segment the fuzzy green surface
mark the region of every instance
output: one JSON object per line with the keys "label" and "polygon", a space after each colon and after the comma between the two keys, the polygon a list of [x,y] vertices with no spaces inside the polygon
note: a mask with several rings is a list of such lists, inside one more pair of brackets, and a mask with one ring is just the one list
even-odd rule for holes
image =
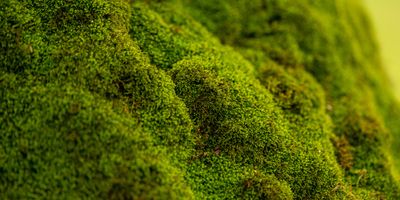
{"label": "fuzzy green surface", "polygon": [[0,43],[0,196],[5,199],[276,199],[400,199],[400,188],[396,166],[400,166],[399,154],[396,150],[400,145],[400,107],[391,94],[382,69],[368,18],[357,1],[315,1],[307,0],[285,1],[245,0],[195,1],[166,0],[160,1],[104,1],[100,0],[58,1],[21,1],[8,0],[0,2]]}

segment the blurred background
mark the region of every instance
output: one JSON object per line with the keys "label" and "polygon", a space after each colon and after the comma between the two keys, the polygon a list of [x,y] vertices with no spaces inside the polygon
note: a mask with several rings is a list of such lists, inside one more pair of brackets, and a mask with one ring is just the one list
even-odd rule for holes
{"label": "blurred background", "polygon": [[388,74],[391,79],[395,91],[399,100],[400,98],[400,0],[364,0],[373,22],[377,33],[378,39],[381,49],[381,54],[383,63],[387,69]]}

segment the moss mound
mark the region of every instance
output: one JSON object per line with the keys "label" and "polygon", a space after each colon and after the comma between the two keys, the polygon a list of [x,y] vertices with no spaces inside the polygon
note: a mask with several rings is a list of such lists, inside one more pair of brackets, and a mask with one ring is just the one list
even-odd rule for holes
{"label": "moss mound", "polygon": [[198,1],[165,0],[161,1],[108,1],[96,0],[62,1],[54,0],[42,2],[7,0],[0,3],[0,142],[0,194],[3,199],[33,199],[38,198],[67,199],[400,199],[400,188],[397,169],[400,165],[399,152],[395,151],[400,145],[400,107],[393,97],[381,66],[372,28],[359,2],[340,0],[328,2],[305,0],[291,1],[267,0],[246,1],[242,0]]}

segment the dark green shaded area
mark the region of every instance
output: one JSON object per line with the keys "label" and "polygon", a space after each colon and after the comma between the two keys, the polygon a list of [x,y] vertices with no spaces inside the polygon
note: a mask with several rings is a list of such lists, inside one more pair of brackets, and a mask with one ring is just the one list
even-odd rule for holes
{"label": "dark green shaded area", "polygon": [[0,194],[6,199],[23,198],[146,199],[400,199],[400,191],[396,169],[400,132],[400,109],[389,91],[368,19],[358,3],[339,0],[330,2],[316,1],[209,1],[94,1],[84,0],[72,2],[56,1],[6,1],[0,3],[0,34],[1,40],[0,91]]}

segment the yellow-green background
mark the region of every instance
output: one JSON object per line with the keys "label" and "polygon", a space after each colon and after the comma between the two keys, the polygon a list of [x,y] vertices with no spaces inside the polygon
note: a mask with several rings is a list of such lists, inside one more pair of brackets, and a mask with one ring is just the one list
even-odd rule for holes
{"label": "yellow-green background", "polygon": [[383,62],[386,68],[392,83],[397,96],[400,99],[400,35],[400,0],[364,0],[368,10],[372,18],[374,24],[380,45]]}

